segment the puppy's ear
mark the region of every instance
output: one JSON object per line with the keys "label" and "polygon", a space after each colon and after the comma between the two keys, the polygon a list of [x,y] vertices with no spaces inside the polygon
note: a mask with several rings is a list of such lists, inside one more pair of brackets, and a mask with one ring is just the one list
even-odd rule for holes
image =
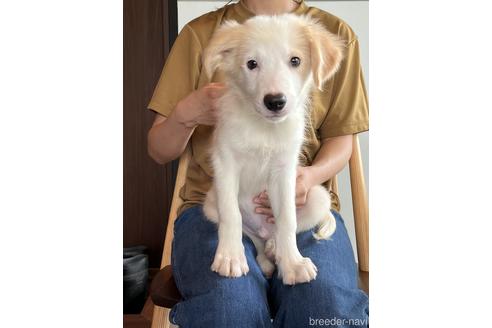
{"label": "puppy's ear", "polygon": [[235,21],[226,21],[215,31],[207,47],[204,52],[203,66],[208,77],[211,79],[215,70],[219,68],[223,63],[226,57],[231,54],[232,50],[238,45],[240,28],[240,24]]}
{"label": "puppy's ear", "polygon": [[310,50],[313,79],[316,86],[321,91],[324,83],[333,76],[338,69],[343,58],[344,42],[335,35],[326,30],[321,24],[311,20],[307,25],[307,32],[310,43]]}

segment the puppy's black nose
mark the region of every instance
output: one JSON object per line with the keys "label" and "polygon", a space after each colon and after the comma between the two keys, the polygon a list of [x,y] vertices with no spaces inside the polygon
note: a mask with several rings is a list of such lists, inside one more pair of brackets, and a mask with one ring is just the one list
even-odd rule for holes
{"label": "puppy's black nose", "polygon": [[268,109],[275,112],[279,111],[283,109],[287,101],[287,97],[283,94],[266,94],[264,98],[264,103],[267,108]]}

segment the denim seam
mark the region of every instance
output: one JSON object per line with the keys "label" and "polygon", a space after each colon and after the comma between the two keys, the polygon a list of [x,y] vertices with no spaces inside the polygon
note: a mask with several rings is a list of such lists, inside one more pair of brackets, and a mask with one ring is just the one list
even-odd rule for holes
{"label": "denim seam", "polygon": [[177,325],[179,324],[176,321],[177,312],[179,303],[177,303],[170,311],[170,316],[169,318],[172,324]]}
{"label": "denim seam", "polygon": [[[185,296],[181,291],[181,287],[180,289],[181,283],[181,278],[178,271],[179,271],[178,268],[177,263],[175,259],[175,254],[173,250],[174,250],[175,244],[175,236],[173,236],[172,248],[171,253],[171,263],[173,270],[173,274],[176,285],[181,294],[184,300]],[[175,235],[175,230],[174,233]]]}

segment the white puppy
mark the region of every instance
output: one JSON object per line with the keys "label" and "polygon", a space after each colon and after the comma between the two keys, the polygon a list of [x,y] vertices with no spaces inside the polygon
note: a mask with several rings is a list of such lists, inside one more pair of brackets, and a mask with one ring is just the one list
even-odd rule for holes
{"label": "white puppy", "polygon": [[[310,259],[301,256],[296,243],[296,233],[318,226],[315,239],[327,239],[335,230],[335,220],[330,211],[330,194],[321,186],[316,186],[309,191],[306,204],[296,211],[295,200],[296,168],[303,139],[310,92],[314,86],[321,89],[323,83],[335,73],[342,58],[342,46],[339,40],[313,19],[289,14],[274,17],[260,16],[252,18],[241,24],[226,21],[214,34],[205,52],[204,67],[209,77],[217,69],[223,71],[228,90],[218,103],[219,118],[215,129],[211,155],[215,178],[204,205],[204,212],[211,221],[218,223],[218,245],[211,269],[226,277],[238,277],[249,271],[242,242],[242,232],[246,233],[253,241],[258,252],[257,260],[266,276],[271,276],[275,267],[269,258],[274,258],[284,283],[290,285],[315,280],[317,269]],[[263,190],[267,190],[275,219],[275,225],[266,223],[265,217],[256,213],[253,198]]]}

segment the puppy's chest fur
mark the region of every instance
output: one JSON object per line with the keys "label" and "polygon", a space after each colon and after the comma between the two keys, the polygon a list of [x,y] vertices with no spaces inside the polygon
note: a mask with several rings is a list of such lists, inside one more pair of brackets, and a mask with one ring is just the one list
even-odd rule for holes
{"label": "puppy's chest fur", "polygon": [[[267,188],[270,179],[275,179],[275,172],[286,165],[296,168],[299,152],[303,141],[305,120],[304,109],[292,114],[283,121],[276,123],[269,122],[251,110],[239,107],[246,106],[231,95],[226,94],[219,103],[219,111],[220,115],[214,133],[212,152],[212,160],[222,152],[230,153],[235,166],[238,168],[239,180],[238,201],[243,221],[243,229],[247,232],[258,236],[264,239],[270,238],[274,230],[274,225],[267,223],[263,215],[256,214],[253,198]],[[214,175],[220,175],[220,172],[214,172]]]}
{"label": "puppy's chest fur", "polygon": [[[290,115],[283,121],[278,123],[269,122],[252,110],[245,109],[244,106],[251,106],[240,101],[232,94],[225,94],[218,104],[219,108],[219,116],[214,135],[214,147],[227,147],[238,156],[238,160],[242,161],[251,157],[256,158],[269,159],[274,161],[282,161],[282,157],[289,156],[297,156],[301,147],[304,136],[304,126],[305,122],[304,109]],[[249,163],[254,166],[258,165],[257,160],[256,163]]]}

